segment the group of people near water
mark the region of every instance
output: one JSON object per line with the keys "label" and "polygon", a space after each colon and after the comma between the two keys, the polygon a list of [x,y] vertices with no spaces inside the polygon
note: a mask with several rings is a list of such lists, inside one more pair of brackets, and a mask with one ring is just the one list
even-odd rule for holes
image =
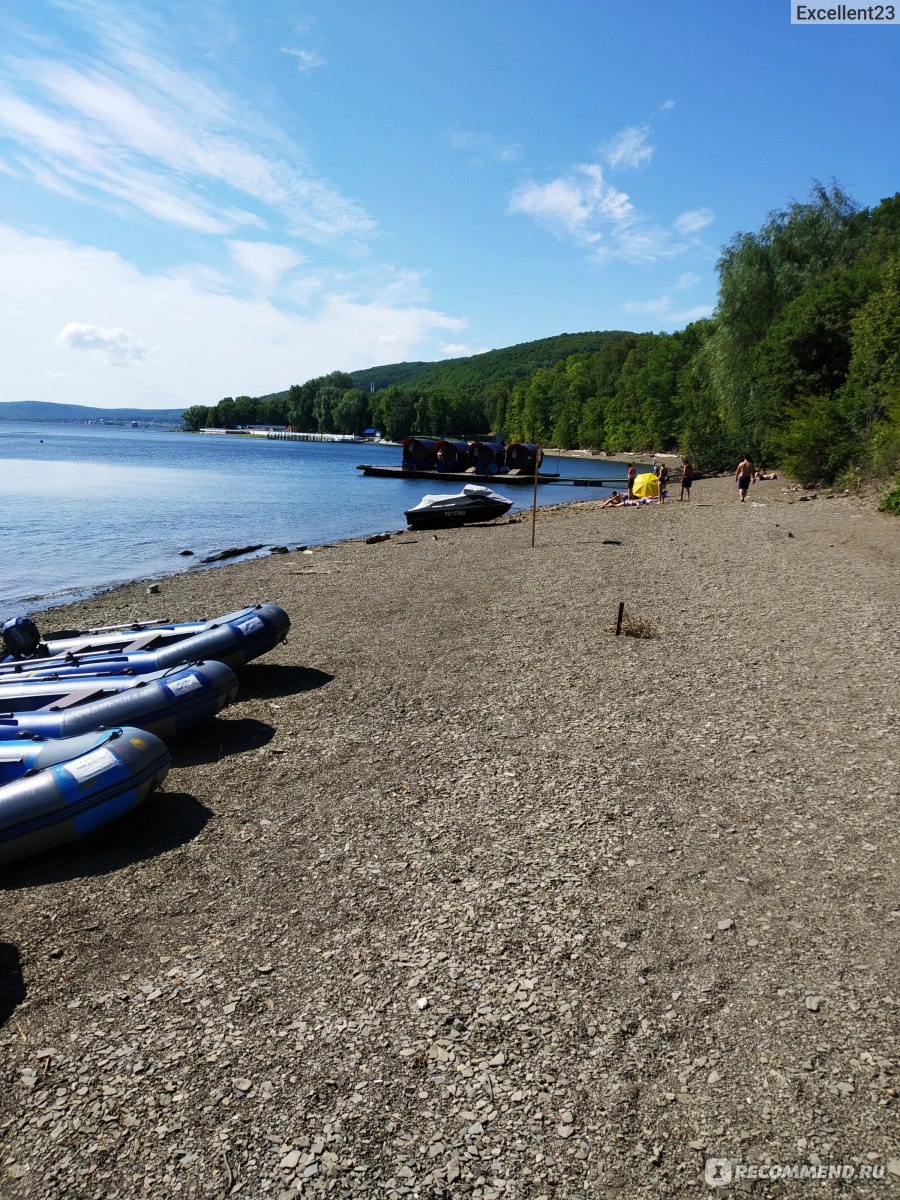
{"label": "group of people near water", "polygon": [[[735,472],[740,502],[744,503],[751,482],[778,479],[777,473],[767,472],[761,467],[755,467],[748,457],[744,457]],[[634,507],[652,503],[652,498],[648,496],[638,498],[634,492],[634,485],[637,474],[636,467],[632,463],[628,468],[628,494],[624,495],[616,490],[612,491],[610,496],[601,503],[600,507]],[[657,465],[654,456],[653,471],[658,482],[656,490],[657,503],[662,504],[668,496],[669,468],[663,463]],[[681,489],[678,502],[689,501],[694,475],[692,464],[688,459],[683,459],[681,468],[680,479]]]}
{"label": "group of people near water", "polygon": [[[632,463],[627,470],[628,492],[625,496],[614,489],[608,498],[602,502],[601,507],[632,507],[652,503],[652,497],[646,495],[640,498],[635,495],[634,489],[637,472],[635,467]],[[657,502],[663,504],[668,495],[668,487],[670,478],[669,469],[665,463],[657,464],[654,457],[652,466],[657,482],[655,491]],[[680,477],[681,490],[679,501],[690,500],[690,490],[693,482],[694,474],[692,465],[688,459],[683,459]]]}

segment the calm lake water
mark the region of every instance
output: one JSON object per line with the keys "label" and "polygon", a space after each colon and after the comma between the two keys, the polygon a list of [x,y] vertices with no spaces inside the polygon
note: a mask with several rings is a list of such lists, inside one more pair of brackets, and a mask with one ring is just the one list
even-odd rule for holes
{"label": "calm lake water", "polygon": [[[0,620],[65,602],[122,583],[196,568],[199,559],[230,547],[317,544],[404,528],[403,512],[427,493],[459,491],[462,484],[419,480],[366,478],[356,468],[358,463],[399,464],[400,448],[374,445],[279,441],[253,437],[195,435],[120,427],[0,423],[0,563]],[[609,460],[548,459],[544,469],[579,478],[625,476]],[[542,484],[538,493],[540,505],[600,498],[611,489]],[[532,489],[518,485],[507,487],[514,511],[532,506]],[[185,548],[195,552],[192,558],[178,556]],[[505,492],[500,477],[495,490]]]}

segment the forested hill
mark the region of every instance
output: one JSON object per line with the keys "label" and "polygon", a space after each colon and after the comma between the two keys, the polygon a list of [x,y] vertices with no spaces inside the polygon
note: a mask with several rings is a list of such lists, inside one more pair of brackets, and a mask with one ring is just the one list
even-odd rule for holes
{"label": "forested hill", "polygon": [[15,402],[0,402],[0,420],[36,422],[95,422],[102,421],[116,423],[136,421],[143,423],[174,425],[181,426],[183,408],[153,410],[130,408],[111,409],[36,401],[19,401]]}
{"label": "forested hill", "polygon": [[426,363],[404,363],[350,372],[354,387],[369,391],[373,382],[377,391],[392,386],[404,384],[416,387],[443,388],[453,391],[474,391],[500,379],[526,378],[538,370],[551,368],[558,362],[573,355],[597,352],[607,343],[620,341],[629,335],[625,330],[564,334],[494,350],[469,357]]}
{"label": "forested hill", "polygon": [[[900,454],[900,192],[870,209],[860,208],[835,184],[814,183],[809,199],[771,213],[759,231],[736,233],[722,249],[718,262],[719,294],[714,314],[671,333],[589,333],[560,336],[441,363],[406,363],[351,373],[339,371],[294,385],[276,398],[227,397],[211,408],[195,406],[183,414],[186,429],[259,423],[290,425],[294,430],[359,434],[372,427],[396,441],[410,434],[474,439],[494,430],[509,440],[618,452],[678,451],[704,470],[732,470],[745,455],[804,481],[853,486],[866,475],[887,481],[897,474]],[[900,485],[891,493],[900,512]]]}
{"label": "forested hill", "polygon": [[[503,379],[524,379],[541,369],[548,369],[570,356],[596,352],[609,343],[619,342],[630,335],[622,330],[563,334],[490,351],[469,357],[431,362],[403,362],[347,372],[353,387],[365,392],[378,391],[397,386],[474,393],[482,391],[491,383]],[[260,402],[284,400],[289,396],[289,390],[255,398]]]}

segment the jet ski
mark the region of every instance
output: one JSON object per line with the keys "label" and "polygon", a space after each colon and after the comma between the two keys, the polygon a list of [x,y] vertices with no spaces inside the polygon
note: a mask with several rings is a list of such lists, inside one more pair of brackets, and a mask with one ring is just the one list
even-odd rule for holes
{"label": "jet ski", "polygon": [[459,526],[470,523],[490,521],[506,514],[512,506],[513,501],[482,485],[467,484],[460,493],[448,495],[427,495],[416,505],[405,512],[407,523],[411,529],[430,529]]}

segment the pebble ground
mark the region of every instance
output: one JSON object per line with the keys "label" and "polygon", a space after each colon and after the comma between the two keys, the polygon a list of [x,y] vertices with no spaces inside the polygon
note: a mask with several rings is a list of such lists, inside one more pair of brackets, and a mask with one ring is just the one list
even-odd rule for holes
{"label": "pebble ground", "polygon": [[[213,616],[259,599],[282,604],[294,622],[288,643],[242,671],[238,703],[177,745],[165,791],[91,839],[8,870],[0,886],[0,1197],[123,1200],[226,1196],[518,1200],[711,1195],[706,1160],[729,1159],[736,1174],[727,1195],[889,1197],[900,1187],[900,909],[897,824],[898,524],[858,498],[787,491],[780,480],[755,486],[742,506],[727,479],[696,483],[691,502],[622,512],[584,503],[539,515],[534,549],[530,520],[269,555],[263,559],[131,586],[39,619],[43,627]],[[770,1177],[822,1168],[855,1176],[828,1183]],[[631,634],[612,632],[621,599]]]}

